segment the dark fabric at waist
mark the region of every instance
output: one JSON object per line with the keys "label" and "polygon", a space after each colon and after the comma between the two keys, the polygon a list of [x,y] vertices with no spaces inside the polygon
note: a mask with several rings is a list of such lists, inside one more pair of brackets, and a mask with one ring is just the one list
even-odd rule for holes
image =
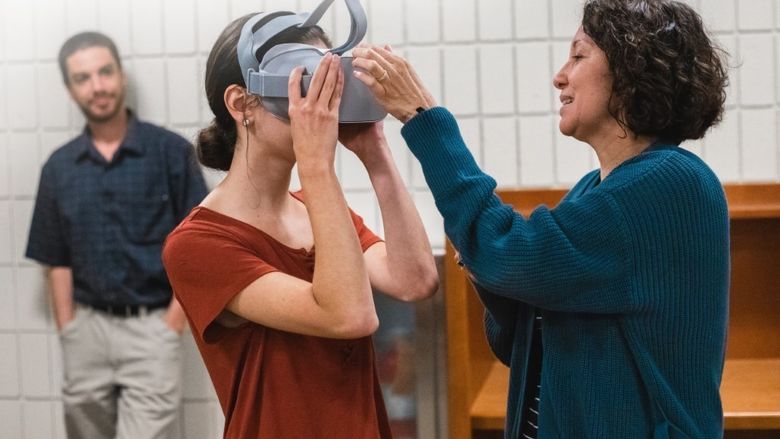
{"label": "dark fabric at waist", "polygon": [[82,304],[85,306],[98,311],[118,317],[135,317],[146,314],[155,310],[168,307],[169,303],[157,303],[159,304],[141,305],[102,305]]}

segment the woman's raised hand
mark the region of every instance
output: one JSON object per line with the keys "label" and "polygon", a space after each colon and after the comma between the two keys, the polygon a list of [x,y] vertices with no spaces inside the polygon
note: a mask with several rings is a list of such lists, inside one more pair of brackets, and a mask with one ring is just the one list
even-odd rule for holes
{"label": "woman's raised hand", "polygon": [[377,46],[361,46],[353,50],[353,66],[363,70],[355,70],[355,76],[369,87],[381,105],[391,114],[399,120],[404,123],[416,115],[418,108],[428,109],[436,105],[434,100],[408,61],[392,52],[390,46],[381,47]]}
{"label": "woman's raised hand", "polygon": [[328,53],[322,59],[312,79],[306,97],[302,96],[301,89],[302,67],[295,68],[289,77],[288,88],[289,103],[288,112],[290,118],[293,147],[299,167],[304,166],[332,166],[335,158],[335,149],[338,133],[338,115],[343,89],[344,79],[339,56]]}

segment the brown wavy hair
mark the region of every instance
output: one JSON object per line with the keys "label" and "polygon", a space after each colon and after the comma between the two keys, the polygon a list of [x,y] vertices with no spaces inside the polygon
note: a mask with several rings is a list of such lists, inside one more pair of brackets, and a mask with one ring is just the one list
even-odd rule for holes
{"label": "brown wavy hair", "polygon": [[709,128],[720,122],[723,113],[728,77],[725,61],[727,53],[711,40],[698,13],[685,3],[672,0],[589,0],[585,3],[582,25],[584,31],[606,55],[613,80],[610,111],[623,128],[629,130],[635,135],[650,135],[677,142],[703,137]]}

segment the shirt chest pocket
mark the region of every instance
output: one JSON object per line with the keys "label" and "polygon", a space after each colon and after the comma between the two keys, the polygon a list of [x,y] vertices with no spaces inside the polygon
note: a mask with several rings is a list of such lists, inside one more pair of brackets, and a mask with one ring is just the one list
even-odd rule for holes
{"label": "shirt chest pocket", "polygon": [[118,215],[124,233],[129,241],[138,244],[149,244],[162,243],[167,235],[174,228],[173,208],[167,193],[155,196],[141,198],[127,197],[119,202]]}

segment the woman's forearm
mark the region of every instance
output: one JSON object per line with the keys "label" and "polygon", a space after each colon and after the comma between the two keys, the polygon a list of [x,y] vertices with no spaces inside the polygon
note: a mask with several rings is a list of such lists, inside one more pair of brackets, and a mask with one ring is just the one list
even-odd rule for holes
{"label": "woman's forearm", "polygon": [[396,288],[385,293],[403,300],[420,300],[433,294],[438,286],[438,277],[428,237],[418,212],[407,190],[393,161],[389,148],[377,148],[376,153],[363,160],[376,194],[383,220],[387,254],[388,270],[395,280]]}
{"label": "woman's forearm", "polygon": [[315,170],[299,163],[299,173],[316,245],[316,255],[312,286],[315,299],[322,309],[333,316],[337,325],[345,325],[344,332],[373,332],[378,323],[375,311],[371,289],[360,244],[346,203],[335,173],[332,167],[317,167]]}

